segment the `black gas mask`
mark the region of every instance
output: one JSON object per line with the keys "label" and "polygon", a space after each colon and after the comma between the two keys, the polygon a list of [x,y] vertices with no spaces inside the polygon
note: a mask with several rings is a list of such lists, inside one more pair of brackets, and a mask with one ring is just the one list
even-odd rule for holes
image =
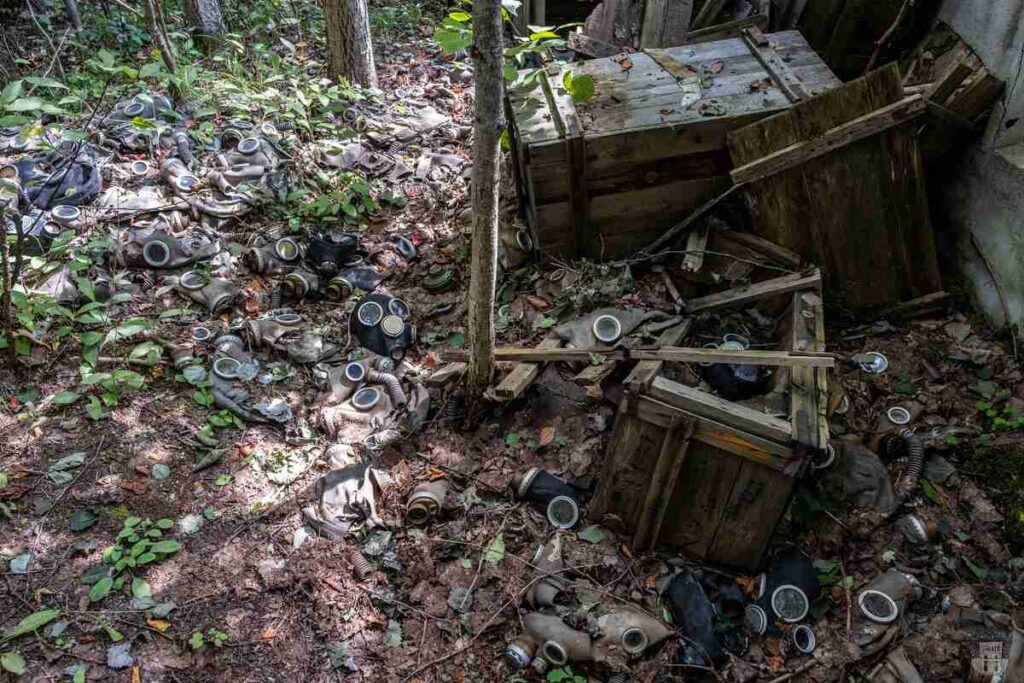
{"label": "black gas mask", "polygon": [[415,343],[416,335],[415,327],[409,319],[410,313],[408,306],[401,300],[384,294],[369,294],[359,299],[350,318],[350,330],[363,347],[379,355],[399,360],[404,357],[406,350]]}
{"label": "black gas mask", "polygon": [[313,266],[324,275],[332,275],[344,269],[361,264],[364,257],[367,253],[361,244],[357,235],[336,230],[332,230],[321,233],[310,234],[308,248],[308,257]]}

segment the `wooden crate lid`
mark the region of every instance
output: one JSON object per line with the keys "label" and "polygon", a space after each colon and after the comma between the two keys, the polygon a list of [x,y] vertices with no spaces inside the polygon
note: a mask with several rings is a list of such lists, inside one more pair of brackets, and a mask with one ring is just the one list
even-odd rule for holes
{"label": "wooden crate lid", "polygon": [[[743,37],[664,49],[651,49],[641,52],[578,63],[553,65],[538,75],[532,70],[520,71],[520,82],[509,88],[509,100],[520,144],[544,144],[580,134],[593,137],[647,128],[670,127],[718,118],[723,119],[763,111],[774,111],[790,107],[793,100],[823,92],[842,84],[796,30],[763,35],[754,30]],[[562,87],[565,71],[594,78],[596,95],[586,104],[574,104]]]}

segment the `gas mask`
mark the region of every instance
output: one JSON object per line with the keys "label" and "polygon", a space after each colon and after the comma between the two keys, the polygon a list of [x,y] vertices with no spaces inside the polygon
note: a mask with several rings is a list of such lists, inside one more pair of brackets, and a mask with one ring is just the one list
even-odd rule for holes
{"label": "gas mask", "polygon": [[195,271],[187,271],[179,277],[174,276],[167,278],[168,283],[174,286],[177,291],[207,308],[212,314],[217,315],[227,309],[233,302],[238,293],[231,281],[220,277],[212,277],[208,280]]}
{"label": "gas mask", "polygon": [[369,294],[359,299],[350,318],[350,329],[361,345],[376,354],[399,360],[403,358],[407,350],[415,343],[416,335],[415,326],[409,321],[410,313],[407,305],[400,299],[382,294]]}
{"label": "gas mask", "polygon": [[367,531],[383,524],[376,511],[377,498],[381,495],[381,486],[376,472],[368,465],[360,464],[329,472],[316,481],[315,488],[316,504],[302,508],[303,519],[321,535],[330,539],[338,539],[344,537],[353,525],[362,523]]}
{"label": "gas mask", "polygon": [[335,274],[343,269],[361,265],[367,252],[361,245],[357,235],[336,230],[310,234],[308,245],[308,258],[316,270],[325,275],[330,276]]}
{"label": "gas mask", "polygon": [[321,335],[301,328],[301,316],[284,310],[269,318],[250,321],[246,324],[246,328],[251,336],[254,344],[275,349],[287,353],[290,359],[296,363],[307,364],[317,362],[328,356],[335,354],[339,350],[337,345],[326,341]]}
{"label": "gas mask", "polygon": [[243,256],[243,261],[250,270],[255,273],[278,276],[290,273],[300,265],[302,257],[302,249],[298,243],[290,237],[283,237],[273,242],[268,243],[260,247],[254,247],[245,252]]}
{"label": "gas mask", "polygon": [[628,336],[642,324],[648,321],[669,318],[666,314],[655,311],[645,312],[638,309],[622,309],[606,308],[597,310],[586,316],[561,324],[553,329],[554,334],[564,340],[569,348],[611,348]]}
{"label": "gas mask", "polygon": [[126,267],[137,268],[171,269],[185,267],[198,261],[210,259],[220,251],[219,243],[198,232],[179,238],[157,229],[143,229],[130,229],[121,235],[122,244],[121,259]]}
{"label": "gas mask", "polygon": [[14,221],[19,221],[23,240],[22,245],[23,253],[27,255],[38,255],[48,252],[55,238],[62,232],[61,226],[54,222],[46,212],[35,209],[19,217],[5,219],[7,234],[12,235],[17,234],[17,225]]}

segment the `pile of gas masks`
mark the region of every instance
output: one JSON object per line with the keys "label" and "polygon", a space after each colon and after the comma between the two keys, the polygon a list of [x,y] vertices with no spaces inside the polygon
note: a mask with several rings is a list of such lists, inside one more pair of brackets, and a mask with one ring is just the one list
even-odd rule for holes
{"label": "pile of gas masks", "polygon": [[371,450],[379,450],[393,443],[403,435],[417,432],[426,421],[429,410],[429,395],[423,384],[403,381],[401,370],[392,359],[378,355],[337,364],[320,364],[314,368],[314,375],[324,391],[320,401],[322,407],[319,417],[322,427],[334,438],[349,443],[361,443]]}
{"label": "pile of gas masks", "polygon": [[573,612],[572,599],[574,582],[562,557],[561,536],[556,534],[555,539],[539,547],[531,562],[534,569],[534,580],[525,597],[532,610],[522,615],[523,633],[506,646],[505,658],[512,669],[519,670],[531,667],[543,676],[547,671],[570,665],[592,662],[605,664],[613,669],[624,666],[628,660],[640,656],[669,637],[672,631],[659,620],[647,614],[626,606],[609,609],[600,607],[587,615],[585,624],[580,625],[578,618],[571,623],[567,619]]}
{"label": "pile of gas masks", "polygon": [[3,172],[9,192],[16,188],[24,204],[23,209],[30,207],[47,210],[60,205],[76,206],[90,203],[99,195],[102,188],[102,177],[98,166],[90,150],[74,143],[65,142],[45,156],[23,157],[13,164],[4,167]]}
{"label": "pile of gas masks", "polygon": [[244,252],[243,261],[252,272],[273,276],[283,276],[281,287],[282,298],[292,301],[307,299],[326,299],[334,301],[344,301],[357,291],[373,292],[383,279],[376,269],[365,261],[367,253],[355,234],[333,230],[311,234],[307,245],[302,245],[291,237],[284,237]]}
{"label": "pile of gas masks", "polygon": [[118,103],[114,108],[99,124],[102,131],[99,141],[101,145],[111,142],[115,143],[124,151],[148,152],[154,139],[155,131],[160,127],[156,126],[143,127],[135,124],[135,120],[143,120],[153,123],[173,123],[176,119],[171,101],[162,95],[140,94],[128,100]]}

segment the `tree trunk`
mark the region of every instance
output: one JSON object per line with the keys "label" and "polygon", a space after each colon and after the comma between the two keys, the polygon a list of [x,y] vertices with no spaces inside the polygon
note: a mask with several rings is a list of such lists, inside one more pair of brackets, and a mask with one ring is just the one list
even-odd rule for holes
{"label": "tree trunk", "polygon": [[151,34],[151,39],[158,49],[168,71],[172,73],[176,72],[176,61],[169,37],[166,31],[166,26],[160,5],[158,0],[144,0],[145,18]]}
{"label": "tree trunk", "polygon": [[77,0],[64,0],[65,8],[67,14],[70,22],[76,33],[80,33],[83,29],[78,6]]}
{"label": "tree trunk", "polygon": [[503,61],[501,0],[473,0],[474,57],[476,74],[475,95],[475,122],[473,144],[472,192],[473,222],[470,287],[468,305],[468,326],[470,355],[466,409],[467,425],[475,425],[483,411],[483,395],[492,378],[494,366],[494,301],[495,297],[499,198],[499,167],[500,137],[504,128],[503,89]]}
{"label": "tree trunk", "polygon": [[224,29],[223,18],[219,0],[188,0],[183,4],[188,22],[193,29],[193,36],[196,40],[196,44],[204,51],[212,48],[215,43],[215,39]]}
{"label": "tree trunk", "polygon": [[343,76],[351,82],[369,88],[377,88],[377,81],[366,0],[323,0],[328,51],[328,66],[331,77]]}

